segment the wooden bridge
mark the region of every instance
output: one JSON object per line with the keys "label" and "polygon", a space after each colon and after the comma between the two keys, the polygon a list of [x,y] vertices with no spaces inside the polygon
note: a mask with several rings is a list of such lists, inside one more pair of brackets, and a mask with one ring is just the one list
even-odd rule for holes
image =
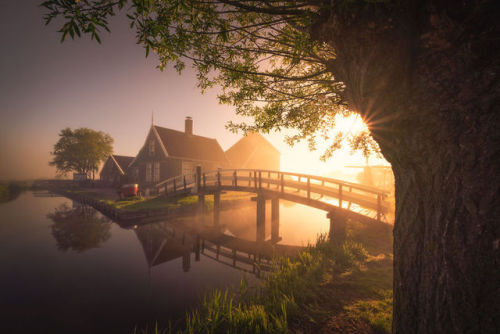
{"label": "wooden bridge", "polygon": [[[269,170],[233,169],[202,172],[198,165],[196,174],[183,175],[165,180],[157,184],[153,190],[159,194],[170,196],[188,195],[197,194],[199,199],[200,208],[204,208],[204,196],[209,195],[214,195],[214,222],[218,225],[219,219],[220,193],[224,191],[235,191],[255,193],[257,196],[253,198],[257,203],[257,241],[263,241],[262,238],[265,225],[265,208],[266,200],[271,200],[272,208],[272,222],[279,220],[279,199],[290,201],[326,211],[330,222],[330,234],[342,238],[345,233],[345,220],[349,217],[364,221],[387,221],[386,214],[389,210],[389,203],[385,200],[388,194],[385,190],[335,179],[311,175]],[[272,238],[278,238],[277,232],[272,230]]]}

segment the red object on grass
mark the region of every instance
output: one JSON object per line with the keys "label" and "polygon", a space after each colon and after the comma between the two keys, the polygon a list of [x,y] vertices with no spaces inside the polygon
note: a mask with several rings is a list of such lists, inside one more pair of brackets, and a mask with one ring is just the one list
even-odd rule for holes
{"label": "red object on grass", "polygon": [[122,192],[123,196],[128,197],[133,196],[137,196],[138,192],[138,184],[127,184],[122,186]]}

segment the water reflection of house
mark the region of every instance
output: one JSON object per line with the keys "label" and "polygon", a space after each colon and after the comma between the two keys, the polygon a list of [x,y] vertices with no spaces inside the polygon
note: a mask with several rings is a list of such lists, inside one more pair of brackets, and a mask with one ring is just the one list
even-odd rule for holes
{"label": "water reflection of house", "polygon": [[194,174],[197,165],[201,165],[203,170],[214,170],[218,168],[225,168],[229,167],[229,163],[222,149],[216,139],[209,138],[193,134],[193,120],[188,116],[185,121],[185,130],[184,132],[152,125],[147,136],[143,146],[129,167],[129,176],[131,180],[144,186],[155,184],[165,179],[183,174]]}
{"label": "water reflection of house", "polygon": [[249,133],[237,142],[225,152],[227,157],[231,164],[231,168],[246,169],[257,169],[280,170],[280,152],[261,135],[258,133]]}
{"label": "water reflection of house", "polygon": [[191,238],[184,237],[178,238],[175,237],[175,232],[163,223],[156,223],[147,225],[140,226],[135,229],[136,234],[143,248],[148,265],[150,268],[176,259],[182,257],[182,265],[185,272],[189,271],[190,267],[190,256],[193,246]]}
{"label": "water reflection of house", "polygon": [[117,184],[123,181],[123,177],[127,174],[128,167],[135,157],[124,156],[120,155],[110,155],[104,164],[101,170],[100,175],[100,180],[107,182],[111,184]]}

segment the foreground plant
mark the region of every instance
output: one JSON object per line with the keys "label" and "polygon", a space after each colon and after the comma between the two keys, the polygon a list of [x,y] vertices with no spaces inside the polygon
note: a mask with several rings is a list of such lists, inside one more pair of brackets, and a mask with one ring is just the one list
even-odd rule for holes
{"label": "foreground plant", "polygon": [[281,258],[275,260],[273,268],[256,289],[250,289],[245,279],[242,280],[238,290],[230,289],[217,289],[207,294],[198,308],[187,314],[185,328],[178,331],[181,333],[287,333],[290,325],[289,321],[300,317],[300,313],[305,311],[316,298],[320,290],[320,285],[326,273],[333,268],[340,272],[353,269],[363,264],[367,257],[367,253],[359,243],[348,241],[341,245],[335,245],[328,241],[325,236],[320,236],[315,247],[311,246],[302,251],[295,259]]}

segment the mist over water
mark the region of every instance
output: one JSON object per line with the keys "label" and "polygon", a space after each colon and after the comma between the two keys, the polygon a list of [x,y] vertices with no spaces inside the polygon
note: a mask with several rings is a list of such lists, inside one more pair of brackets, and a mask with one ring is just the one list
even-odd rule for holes
{"label": "mist over water", "polygon": [[[49,332],[54,333],[130,333],[134,325],[143,325],[159,319],[165,326],[168,319],[176,320],[182,318],[186,311],[196,306],[203,294],[208,289],[238,286],[244,276],[252,286],[258,279],[254,274],[244,272],[204,255],[199,256],[199,261],[189,245],[185,248],[179,241],[162,234],[162,224],[171,224],[162,222],[126,229],[121,227],[91,208],[82,206],[64,197],[37,197],[31,192],[25,192],[16,200],[0,205],[0,265],[3,269],[0,282],[4,288],[0,289],[0,313],[3,320],[0,324],[0,333],[13,333]],[[280,206],[280,244],[297,245],[306,245],[316,239],[317,233],[328,232],[328,223],[324,212],[281,201]],[[256,224],[255,202],[251,202],[247,207],[221,211],[221,222],[225,227],[225,234],[255,242]],[[266,222],[270,222],[270,203],[267,208]],[[266,223],[266,237],[270,236],[270,223]],[[159,230],[148,237],[147,233],[150,228]],[[210,224],[208,215],[205,223]]]}

